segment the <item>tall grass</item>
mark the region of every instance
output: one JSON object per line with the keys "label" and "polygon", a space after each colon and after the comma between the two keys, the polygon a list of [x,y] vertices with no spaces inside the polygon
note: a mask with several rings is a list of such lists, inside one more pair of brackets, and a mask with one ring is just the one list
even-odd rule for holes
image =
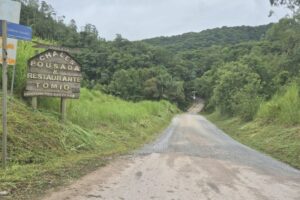
{"label": "tall grass", "polygon": [[293,83],[288,86],[287,86],[285,91],[283,94],[279,93],[277,94],[268,102],[263,103],[260,107],[257,117],[266,122],[272,122],[279,123],[285,125],[295,125],[300,124],[300,107],[299,86],[295,83]]}
{"label": "tall grass", "polygon": [[[27,66],[27,62],[29,58],[33,57],[35,54],[35,49],[31,46],[34,44],[30,42],[20,41],[19,40],[18,44],[17,61],[15,79],[15,84],[14,86],[16,95],[17,94],[21,94],[22,90],[23,90],[26,83]],[[9,80],[11,80],[12,71],[12,67],[10,67],[9,74]]]}
{"label": "tall grass", "polygon": [[90,91],[86,89],[81,89],[81,96],[79,100],[70,100],[68,103],[68,118],[74,123],[84,127],[92,128],[96,128],[102,125],[107,125],[111,124],[118,125],[126,125],[131,123],[140,122],[144,120],[150,119],[152,117],[165,117],[167,113],[176,112],[176,108],[172,105],[165,101],[157,102],[143,101],[138,103],[128,102],[117,98],[112,96],[106,95],[98,91]]}

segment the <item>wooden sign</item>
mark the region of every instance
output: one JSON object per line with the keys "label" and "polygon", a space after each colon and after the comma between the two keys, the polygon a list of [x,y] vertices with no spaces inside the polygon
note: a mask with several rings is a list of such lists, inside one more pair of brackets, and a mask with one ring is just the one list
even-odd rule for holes
{"label": "wooden sign", "polygon": [[80,94],[80,85],[82,77],[81,72],[81,68],[78,62],[69,54],[67,52],[55,50],[48,50],[35,56],[28,61],[28,66],[27,81],[26,90],[24,96],[30,97],[45,96],[51,97],[74,98],[72,99],[79,98]]}

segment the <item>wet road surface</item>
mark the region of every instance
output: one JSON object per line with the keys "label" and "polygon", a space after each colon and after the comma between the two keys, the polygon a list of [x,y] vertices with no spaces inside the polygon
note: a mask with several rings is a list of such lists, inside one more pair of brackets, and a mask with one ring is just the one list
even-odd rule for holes
{"label": "wet road surface", "polygon": [[203,200],[300,200],[300,171],[249,148],[235,141],[221,131],[202,116],[197,115],[191,114],[183,114],[174,118],[171,124],[157,141],[144,147],[133,155],[120,158],[108,165],[86,176],[69,186],[48,195],[43,200],[105,200]]}

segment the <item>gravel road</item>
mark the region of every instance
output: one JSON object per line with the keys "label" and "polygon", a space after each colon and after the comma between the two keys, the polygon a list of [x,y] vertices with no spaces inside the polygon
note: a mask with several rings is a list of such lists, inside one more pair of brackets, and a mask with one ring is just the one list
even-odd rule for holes
{"label": "gravel road", "polygon": [[157,141],[136,152],[132,155],[117,159],[107,166],[84,177],[71,185],[48,195],[43,200],[160,200],[300,200],[300,171],[240,144],[232,139],[203,117],[193,114],[195,110],[190,110],[190,113],[180,115],[174,118],[171,124]]}

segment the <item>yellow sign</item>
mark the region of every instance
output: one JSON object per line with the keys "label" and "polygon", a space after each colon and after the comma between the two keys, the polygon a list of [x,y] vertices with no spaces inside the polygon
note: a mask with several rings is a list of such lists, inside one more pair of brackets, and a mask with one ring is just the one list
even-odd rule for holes
{"label": "yellow sign", "polygon": [[[19,23],[20,17],[21,4],[19,2],[8,0],[0,0],[0,19],[3,20],[7,20],[8,22]],[[17,40],[15,39],[7,39],[7,51],[8,59],[7,61],[9,65],[14,65],[16,64],[17,48]],[[2,39],[0,36],[0,65],[2,62]]]}
{"label": "yellow sign", "polygon": [[[15,65],[16,63],[16,58],[17,54],[16,56],[17,48],[17,40],[13,39],[8,39],[7,42],[8,43],[7,46],[7,53],[8,57],[7,62],[9,65]],[[0,65],[2,62],[2,53],[0,53]],[[2,38],[0,36],[0,46],[2,47]],[[2,51],[2,48],[1,48],[0,47],[0,51]]]}

